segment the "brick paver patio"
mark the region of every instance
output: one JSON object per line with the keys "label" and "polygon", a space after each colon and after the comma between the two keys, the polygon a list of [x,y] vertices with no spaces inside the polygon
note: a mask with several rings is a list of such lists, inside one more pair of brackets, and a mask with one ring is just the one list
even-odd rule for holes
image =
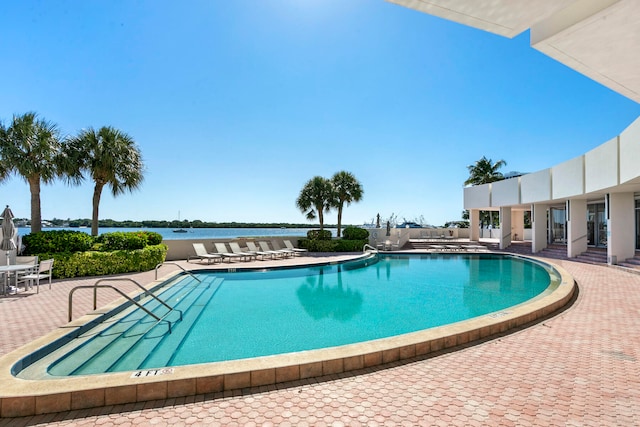
{"label": "brick paver patio", "polygon": [[[511,426],[640,426],[640,276],[613,268],[565,261],[550,260],[566,269],[576,279],[580,292],[575,303],[566,311],[526,329],[471,346],[427,358],[347,375],[232,393],[207,395],[14,419],[0,419],[0,426],[43,425],[210,425],[375,426],[379,425],[472,426],[502,425]],[[0,299],[0,353],[4,354],[66,323],[68,290],[80,283],[93,283],[96,279],[55,282],[51,291],[45,286],[38,295],[24,295]],[[88,291],[74,309],[80,315],[90,309],[90,295]],[[152,280],[154,272],[130,275],[144,285]],[[111,299],[104,295],[99,304],[104,304]]]}

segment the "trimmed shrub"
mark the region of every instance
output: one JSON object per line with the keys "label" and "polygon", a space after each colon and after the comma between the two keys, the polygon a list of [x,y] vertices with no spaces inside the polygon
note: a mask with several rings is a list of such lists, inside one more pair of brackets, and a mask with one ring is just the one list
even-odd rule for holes
{"label": "trimmed shrub", "polygon": [[130,250],[141,249],[147,246],[148,241],[147,236],[137,232],[113,232],[111,233],[105,233],[96,237],[95,242],[101,245],[99,250],[103,251]]}
{"label": "trimmed shrub", "polygon": [[53,278],[66,278],[109,275],[152,270],[166,259],[167,245],[157,245],[147,246],[143,249],[129,250],[119,250],[108,252],[91,251],[71,253],[37,253],[40,259],[54,258]]}
{"label": "trimmed shrub", "polygon": [[87,251],[92,247],[94,239],[88,234],[81,231],[65,230],[53,230],[29,234],[24,236],[22,241],[26,248],[24,254],[27,255],[36,255],[41,253],[80,252]]}
{"label": "trimmed shrub", "polygon": [[148,246],[149,245],[158,245],[163,242],[161,241],[163,240],[162,235],[156,232],[146,231],[140,231],[134,233],[137,234],[146,238]]}
{"label": "trimmed shrub", "polygon": [[320,240],[300,239],[297,245],[301,248],[305,248],[310,252],[361,252],[365,243],[368,243],[368,240],[346,240],[342,239],[332,240]]}
{"label": "trimmed shrub", "polygon": [[335,241],[329,240],[322,240],[304,239],[299,240],[299,247],[305,248],[310,252],[335,252],[334,248],[336,247]]}
{"label": "trimmed shrub", "polygon": [[369,242],[367,239],[359,240],[348,240],[342,239],[340,240],[336,240],[336,246],[334,250],[337,252],[362,252],[364,245]]}
{"label": "trimmed shrub", "polygon": [[348,226],[343,229],[342,238],[345,240],[364,240],[368,239],[369,235],[369,231],[365,229],[357,227],[352,226]]}
{"label": "trimmed shrub", "polygon": [[330,230],[309,230],[307,233],[307,238],[311,240],[331,240],[332,238],[332,234]]}

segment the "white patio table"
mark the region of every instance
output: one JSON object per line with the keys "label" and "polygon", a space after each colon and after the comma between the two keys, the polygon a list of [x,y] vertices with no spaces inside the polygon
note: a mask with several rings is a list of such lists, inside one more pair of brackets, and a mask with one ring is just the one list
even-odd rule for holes
{"label": "white patio table", "polygon": [[18,272],[22,271],[26,271],[30,270],[34,268],[34,264],[15,264],[13,265],[6,265],[0,266],[0,273],[6,273],[4,279],[2,291],[2,295],[6,295],[9,288],[7,287],[11,273],[13,273],[17,276]]}

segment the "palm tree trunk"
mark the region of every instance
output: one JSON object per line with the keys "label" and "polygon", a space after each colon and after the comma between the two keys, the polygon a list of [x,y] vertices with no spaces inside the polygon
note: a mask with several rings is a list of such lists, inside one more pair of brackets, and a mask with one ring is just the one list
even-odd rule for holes
{"label": "palm tree trunk", "polygon": [[320,225],[320,229],[322,232],[323,228],[323,225],[324,221],[323,216],[323,212],[322,208],[318,210],[318,218]]}
{"label": "palm tree trunk", "polygon": [[41,221],[42,223],[41,214],[40,191],[40,175],[31,175],[28,179],[30,189],[31,197],[31,233],[37,233],[41,231]]}
{"label": "palm tree trunk", "polygon": [[96,182],[94,189],[92,204],[93,208],[92,214],[92,218],[91,235],[96,237],[98,234],[99,206],[101,195],[102,190],[104,186],[102,183]]}
{"label": "palm tree trunk", "polygon": [[341,221],[343,206],[341,203],[338,207],[337,220],[337,237],[339,238],[341,235]]}

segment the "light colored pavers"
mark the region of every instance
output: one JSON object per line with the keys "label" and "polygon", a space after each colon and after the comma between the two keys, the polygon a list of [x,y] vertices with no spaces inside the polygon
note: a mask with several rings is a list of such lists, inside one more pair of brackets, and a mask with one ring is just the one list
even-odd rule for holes
{"label": "light colored pavers", "polygon": [[[528,329],[472,346],[403,364],[393,364],[386,369],[366,370],[357,375],[334,375],[323,381],[313,380],[255,389],[93,409],[15,419],[1,419],[0,425],[305,425],[313,426],[330,425],[518,425],[634,426],[640,423],[640,276],[611,268],[564,261],[552,261],[566,269],[578,282],[580,293],[573,307]],[[0,344],[3,354],[66,322],[66,297],[69,288],[83,281],[56,282],[53,290],[34,295],[0,300],[0,326]],[[144,284],[153,280],[153,271],[130,276]],[[88,295],[83,304],[91,305]]]}

